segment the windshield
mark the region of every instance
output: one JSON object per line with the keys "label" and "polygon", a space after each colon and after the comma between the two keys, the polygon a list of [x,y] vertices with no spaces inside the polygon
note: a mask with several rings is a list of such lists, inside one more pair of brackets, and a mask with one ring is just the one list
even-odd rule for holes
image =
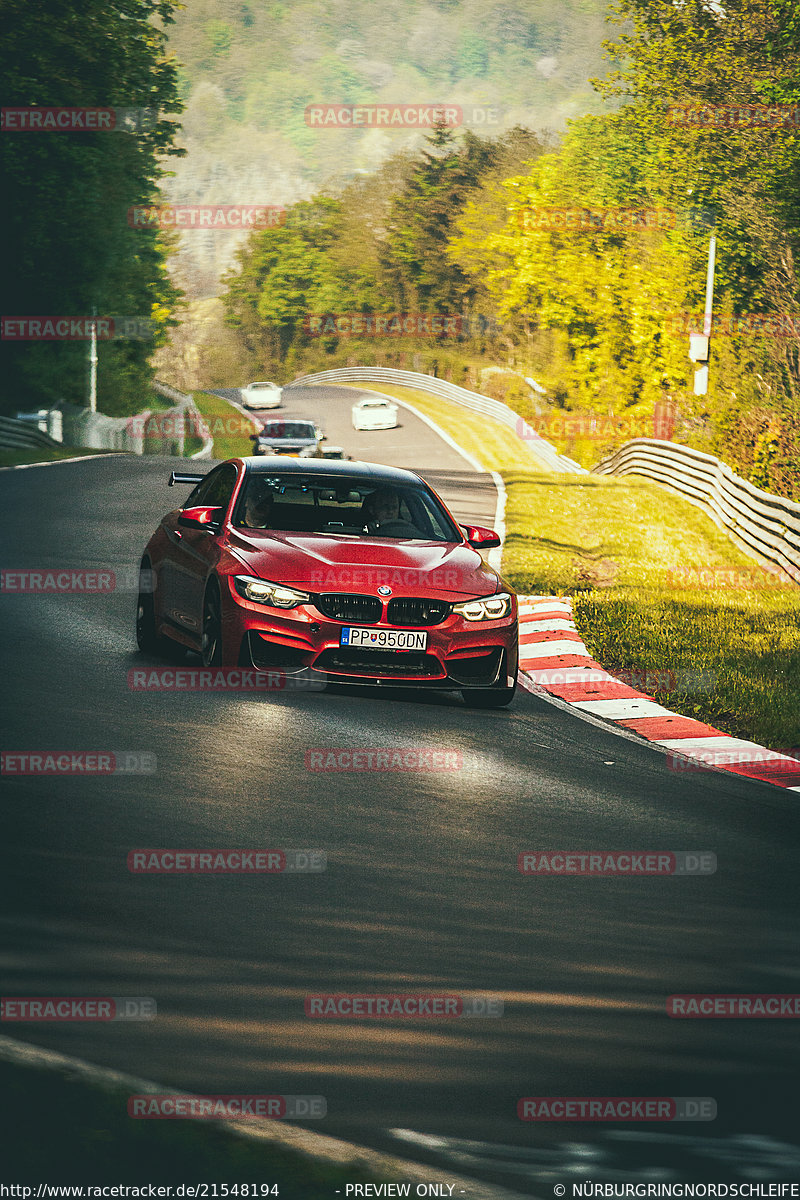
{"label": "windshield", "polygon": [[321,533],[331,535],[452,542],[462,542],[461,533],[435,498],[422,487],[403,485],[378,485],[373,481],[316,475],[253,473],[247,480],[237,503],[233,521],[236,526],[290,532]]}
{"label": "windshield", "polygon": [[271,439],[288,438],[316,439],[316,429],[312,424],[303,422],[287,422],[282,421],[278,422],[265,424],[260,434],[261,437],[267,437]]}

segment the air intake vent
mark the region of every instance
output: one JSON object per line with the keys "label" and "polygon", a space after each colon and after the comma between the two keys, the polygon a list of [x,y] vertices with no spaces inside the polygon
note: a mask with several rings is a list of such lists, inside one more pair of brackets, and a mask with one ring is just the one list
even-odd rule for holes
{"label": "air intake vent", "polygon": [[372,624],[380,621],[382,613],[382,604],[377,598],[369,596],[346,594],[323,594],[316,597],[314,603],[325,616],[337,621]]}
{"label": "air intake vent", "polygon": [[409,626],[432,626],[440,623],[449,615],[450,605],[446,602],[441,600],[410,597],[412,598],[395,598],[389,602],[387,613],[388,620],[392,625]]}

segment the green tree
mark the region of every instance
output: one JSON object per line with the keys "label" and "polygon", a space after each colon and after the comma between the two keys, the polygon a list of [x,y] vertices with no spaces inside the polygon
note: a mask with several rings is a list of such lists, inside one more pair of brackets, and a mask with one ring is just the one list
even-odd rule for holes
{"label": "green tree", "polygon": [[[163,337],[178,295],[166,277],[164,247],[155,231],[131,228],[127,210],[153,201],[164,156],[183,153],[172,145],[177,126],[163,115],[180,111],[174,65],[166,55],[164,27],[171,21],[171,0],[48,0],[37,6],[35,20],[27,0],[6,0],[4,36],[0,48],[5,107],[89,107],[146,110],[154,119],[144,118],[140,132],[4,132],[0,141],[0,163],[10,197],[5,232],[7,263],[3,278],[2,312],[17,315],[86,315],[92,313],[156,319],[156,339],[102,344],[99,349],[101,381],[100,407],[110,412],[130,412],[142,405],[152,374],[148,359]],[[63,398],[80,403],[86,398],[86,344],[68,341],[15,343],[5,341],[2,347],[5,411],[45,404]]]}
{"label": "green tree", "polygon": [[429,147],[418,156],[416,166],[404,190],[397,198],[389,214],[386,246],[391,260],[386,272],[392,280],[396,306],[428,312],[460,312],[465,303],[470,304],[473,291],[465,275],[449,256],[448,245],[454,223],[470,192],[495,162],[497,149],[467,130],[461,146],[457,145],[452,131],[442,125],[426,139]]}
{"label": "green tree", "polygon": [[465,31],[459,41],[457,55],[458,78],[480,78],[486,75],[489,63],[489,58],[485,39],[473,31]]}

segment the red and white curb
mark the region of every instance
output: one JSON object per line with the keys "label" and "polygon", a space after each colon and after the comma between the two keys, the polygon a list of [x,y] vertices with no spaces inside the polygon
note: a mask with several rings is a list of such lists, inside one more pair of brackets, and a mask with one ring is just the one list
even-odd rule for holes
{"label": "red and white curb", "polygon": [[668,750],[672,769],[689,771],[713,767],[800,792],[800,760],[727,735],[714,727],[666,709],[654,699],[619,680],[592,659],[574,623],[570,599],[544,596],[519,596],[520,662],[523,683],[530,691],[552,695],[587,714],[607,720]]}

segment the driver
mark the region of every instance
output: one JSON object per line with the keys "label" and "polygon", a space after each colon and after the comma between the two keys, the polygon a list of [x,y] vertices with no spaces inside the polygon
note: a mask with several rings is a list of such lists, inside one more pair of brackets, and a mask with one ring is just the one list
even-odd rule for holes
{"label": "driver", "polygon": [[249,487],[245,501],[244,522],[250,528],[269,528],[274,499],[273,494],[268,485],[260,481],[253,481]]}
{"label": "driver", "polygon": [[400,515],[400,494],[392,487],[382,487],[371,493],[363,500],[362,511],[365,525],[368,533],[397,537],[411,537],[418,536],[417,528]]}
{"label": "driver", "polygon": [[369,532],[376,532],[383,525],[391,521],[396,521],[400,519],[400,498],[396,491],[388,486],[377,490],[368,495],[363,502],[363,510],[365,523]]}

